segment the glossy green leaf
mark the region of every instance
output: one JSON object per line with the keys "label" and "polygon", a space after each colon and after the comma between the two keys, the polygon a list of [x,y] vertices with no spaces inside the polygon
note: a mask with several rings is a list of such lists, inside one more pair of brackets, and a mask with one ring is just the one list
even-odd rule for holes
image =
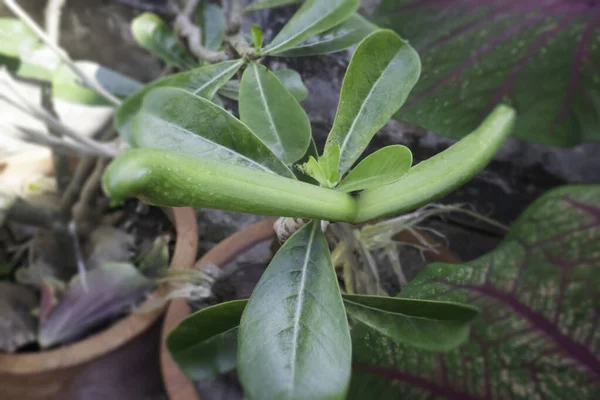
{"label": "glossy green leaf", "polygon": [[376,188],[395,182],[408,172],[412,164],[412,153],[407,147],[400,145],[391,145],[383,148],[373,153],[360,162],[345,178],[336,188],[338,190],[348,192]]}
{"label": "glossy green leaf", "polygon": [[223,8],[217,4],[209,2],[201,2],[198,6],[195,13],[195,22],[198,27],[200,27],[202,34],[202,43],[204,47],[214,50],[218,50],[222,47],[226,29],[226,22]]}
{"label": "glossy green leaf", "polygon": [[163,87],[154,89],[146,95],[141,109],[132,126],[133,140],[138,147],[157,148],[175,152],[193,157],[238,165],[295,178],[292,172],[286,166],[248,127],[225,110],[208,100],[178,88]]}
{"label": "glossy green leaf", "polygon": [[255,0],[249,5],[245,8],[245,12],[277,7],[288,5],[300,2],[304,0]]}
{"label": "glossy green leaf", "polygon": [[339,105],[333,127],[328,137],[326,147],[336,144],[340,146],[341,154],[339,172],[343,175],[361,155],[375,134],[403,104],[418,79],[420,72],[420,60],[413,48],[392,31],[382,30],[370,35],[360,43],[352,58],[343,82]]}
{"label": "glossy green leaf", "polygon": [[468,181],[484,167],[491,160],[510,133],[516,117],[514,110],[509,107],[500,105],[486,119],[479,128],[463,139],[446,150],[427,160],[420,162],[399,180],[392,184],[377,188],[366,190],[358,196],[358,211],[355,222],[364,222],[375,218],[397,214],[413,210],[437,199]]}
{"label": "glossy green leaf", "polygon": [[184,70],[191,69],[198,65],[197,61],[190,55],[182,42],[176,37],[167,24],[158,15],[148,12],[140,15],[133,20],[131,26],[131,30],[134,37],[138,44],[154,55],[160,58],[166,63],[177,67]]}
{"label": "glossy green leaf", "polygon": [[[108,101],[93,90],[80,83],[80,78],[73,73],[72,69],[65,65],[61,65],[54,73],[52,81],[52,93],[55,98],[79,104],[96,105],[111,105]],[[142,84],[109,68],[101,66],[91,61],[77,61],[75,64],[87,77],[114,95],[122,98],[132,94],[142,88]]]}
{"label": "glossy green leaf", "polygon": [[290,49],[282,53],[281,56],[292,57],[297,57],[318,55],[332,53],[344,50],[357,44],[367,36],[379,28],[378,27],[360,15],[356,13],[340,24],[331,29],[309,38]]}
{"label": "glossy green leaf", "polygon": [[351,317],[379,333],[399,343],[429,351],[450,351],[467,341],[471,323],[478,313],[476,308],[458,303],[373,296],[349,295],[343,295],[346,310]]}
{"label": "glossy green leaf", "polygon": [[245,70],[241,81],[239,107],[240,119],[283,161],[289,165],[302,158],[308,148],[311,137],[311,126],[307,115],[298,102],[273,73],[263,66],[253,62]]}
{"label": "glossy green leaf", "polygon": [[118,205],[128,198],[137,197],[150,204],[175,207],[184,206],[196,208],[217,208],[222,210],[237,211],[254,214],[351,222],[356,214],[356,202],[353,197],[345,193],[317,186],[271,173],[249,168],[161,150],[145,148],[129,150],[112,161],[107,168],[103,178],[103,189],[113,204]]}
{"label": "glossy green leaf", "polygon": [[34,33],[20,20],[13,18],[0,18],[0,65],[6,66],[9,70],[13,71],[19,76],[25,78],[47,81],[51,81],[53,73],[60,64],[60,60],[54,52],[40,41]]}
{"label": "glossy green leaf", "polygon": [[182,371],[191,379],[201,381],[235,369],[236,360],[238,328],[243,311],[247,304],[247,300],[237,300],[223,303],[200,310],[187,317],[170,332],[166,339],[166,345],[171,355]]}
{"label": "glossy green leaf", "polygon": [[600,141],[600,80],[598,75],[600,55],[600,8],[597,1],[556,0],[551,3],[535,0],[524,0],[507,3],[503,0],[492,0],[472,2],[416,0],[383,0],[374,15],[374,20],[381,25],[397,31],[413,45],[423,60],[422,78],[402,109],[395,115],[397,119],[410,122],[450,137],[460,138],[474,129],[498,103],[510,104],[519,115],[515,125],[514,136],[545,145],[573,146],[586,141]]}
{"label": "glossy green leaf", "polygon": [[337,25],[353,14],[359,6],[360,0],[306,0],[301,7],[282,29],[269,45],[264,48],[263,54],[277,54],[294,47],[294,46],[312,36],[327,30]]}
{"label": "glossy green leaf", "polygon": [[347,320],[335,273],[331,261],[327,240],[321,231],[319,221],[313,221],[304,226],[288,239],[275,256],[255,288],[241,319],[238,338],[238,371],[247,396],[251,399],[269,400],[274,399],[344,399],[350,375],[351,361],[351,345]]}
{"label": "glossy green leaf", "polygon": [[253,39],[254,46],[256,50],[260,51],[262,48],[264,38],[262,29],[258,25],[254,24],[255,25],[252,25],[251,31]]}
{"label": "glossy green leaf", "polygon": [[[294,70],[290,69],[282,69],[280,70],[271,71],[294,97],[299,102],[301,102],[307,98],[309,93],[301,78],[300,74]],[[223,86],[219,91],[220,94],[233,100],[239,100],[240,81],[232,80]]]}
{"label": "glossy green leaf", "polygon": [[457,349],[444,353],[424,351],[394,341],[374,330],[366,328],[353,331],[354,366],[350,398],[358,400],[375,398],[384,400],[406,398],[417,400],[439,399],[444,400],[464,399],[517,400],[544,399],[600,399],[600,332],[597,328],[600,302],[600,283],[598,276],[600,253],[600,185],[583,186],[568,186],[552,190],[534,202],[513,225],[501,244],[489,253],[475,260],[458,265],[436,263],[428,266],[402,290],[401,296],[405,298],[467,303],[478,308],[481,313],[473,322],[469,341]]}
{"label": "glossy green leaf", "polygon": [[240,69],[244,62],[241,60],[235,60],[206,66],[177,74],[171,75],[153,82],[145,86],[139,91],[127,98],[117,110],[115,114],[115,127],[122,138],[131,144],[131,124],[133,120],[140,108],[145,95],[154,88],[163,87],[174,87],[181,88],[191,93],[211,100],[219,88],[227,83],[236,72]]}

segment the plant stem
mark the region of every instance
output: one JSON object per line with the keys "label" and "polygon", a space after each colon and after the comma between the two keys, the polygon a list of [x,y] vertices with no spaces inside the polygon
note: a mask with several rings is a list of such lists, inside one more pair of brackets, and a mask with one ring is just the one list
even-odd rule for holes
{"label": "plant stem", "polygon": [[61,216],[67,220],[71,218],[72,212],[72,208],[78,200],[80,193],[85,182],[92,171],[97,157],[87,156],[80,161],[68,186],[63,193],[61,200],[59,212]]}
{"label": "plant stem", "polygon": [[187,41],[189,49],[199,60],[204,60],[210,63],[218,63],[226,60],[227,56],[223,51],[214,51],[203,46],[202,43],[202,33],[199,27],[194,24],[191,19],[195,11],[199,4],[199,0],[188,0],[183,10],[177,17],[175,23],[176,30],[180,36],[187,38]]}
{"label": "plant stem", "polygon": [[86,85],[91,89],[95,91],[106,99],[115,106],[119,106],[122,102],[94,81],[88,78],[70,58],[66,52],[57,45],[17,3],[15,0],[4,0],[5,3],[10,10],[16,15],[52,50],[81,80]]}

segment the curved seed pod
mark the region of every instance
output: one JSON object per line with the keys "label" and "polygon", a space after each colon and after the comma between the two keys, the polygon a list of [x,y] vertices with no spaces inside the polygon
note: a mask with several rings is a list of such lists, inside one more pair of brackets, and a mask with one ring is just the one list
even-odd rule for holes
{"label": "curved seed pod", "polygon": [[103,180],[104,191],[115,202],[120,202],[129,197],[138,197],[151,204],[167,206],[185,206],[211,208],[265,215],[299,217],[335,221],[351,222],[356,214],[356,201],[350,195],[277,175],[229,164],[212,162],[154,149],[133,149],[113,160],[106,170]]}
{"label": "curved seed pod", "polygon": [[439,198],[468,181],[488,163],[503,143],[511,131],[516,115],[513,109],[504,105],[499,105],[491,113],[477,129],[460,141],[446,150],[431,158],[418,164],[399,180],[392,184],[364,191],[357,197],[358,211],[356,218],[353,222],[363,222],[379,217],[410,211]]}

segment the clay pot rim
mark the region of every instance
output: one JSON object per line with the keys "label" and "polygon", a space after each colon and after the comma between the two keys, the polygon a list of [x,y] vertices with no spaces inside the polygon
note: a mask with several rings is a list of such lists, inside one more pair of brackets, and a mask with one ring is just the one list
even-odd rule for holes
{"label": "clay pot rim", "polygon": [[[32,353],[14,354],[8,354],[0,353],[0,373],[16,374],[34,374],[81,365],[92,360],[109,353],[124,345],[150,328],[163,314],[165,306],[151,312],[142,314],[132,314],[119,320],[106,329],[75,343],[51,350]],[[164,209],[167,214],[173,222],[176,232],[176,240],[174,253],[169,268],[174,269],[181,269],[190,268],[194,262],[197,254],[198,240],[198,230],[195,212],[192,208],[182,207]],[[163,286],[156,289],[146,301],[146,303],[161,296],[167,288]]]}
{"label": "clay pot rim", "polygon": [[[160,364],[163,381],[168,398],[172,400],[201,400],[193,382],[185,376],[171,357],[166,346],[166,336],[178,323],[190,314],[190,308],[185,299],[175,299],[169,304],[163,325],[161,335]],[[278,218],[268,218],[245,227],[218,243],[210,250],[194,265],[194,269],[199,269],[205,264],[214,264],[220,266],[226,264],[245,251],[260,243],[275,237],[273,225]]]}

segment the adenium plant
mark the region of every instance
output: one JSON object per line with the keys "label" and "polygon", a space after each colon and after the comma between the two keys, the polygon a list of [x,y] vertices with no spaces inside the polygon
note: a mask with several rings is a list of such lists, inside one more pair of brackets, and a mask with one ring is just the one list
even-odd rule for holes
{"label": "adenium plant", "polygon": [[[342,294],[332,264],[330,252],[321,221],[363,222],[418,208],[466,182],[488,162],[510,132],[516,114],[509,107],[499,105],[474,132],[441,154],[412,167],[411,151],[403,146],[390,146],[373,153],[354,166],[373,137],[402,105],[421,74],[419,57],[410,45],[390,30],[376,30],[361,41],[353,55],[344,78],[337,115],[323,152],[319,154],[313,141],[308,118],[297,99],[277,76],[259,63],[263,56],[284,54],[308,47],[325,31],[339,28],[354,15],[358,0],[305,1],[294,16],[272,41],[263,47],[261,30],[253,28],[254,48],[244,53],[242,58],[211,64],[155,81],[126,99],[116,113],[116,127],[133,148],[111,162],[103,179],[104,191],[117,203],[132,195],[155,205],[205,207],[308,220],[283,245],[272,260],[249,300],[229,302],[204,309],[189,317],[169,336],[168,345],[175,359],[188,375],[199,380],[236,367],[249,399],[334,399],[346,397],[351,375],[352,345],[347,316],[380,332],[384,336],[414,348],[430,351],[450,351],[468,339],[470,324],[478,314],[477,308],[458,302]],[[239,71],[243,71],[239,83],[239,119],[214,102],[216,96]]]}

